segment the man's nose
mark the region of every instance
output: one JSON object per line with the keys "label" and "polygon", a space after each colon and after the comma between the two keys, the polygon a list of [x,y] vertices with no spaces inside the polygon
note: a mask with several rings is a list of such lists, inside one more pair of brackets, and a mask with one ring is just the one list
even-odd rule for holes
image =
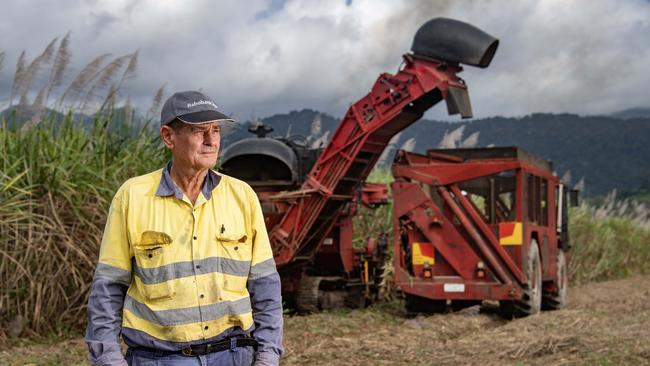
{"label": "man's nose", "polygon": [[220,137],[219,134],[216,134],[209,132],[204,135],[204,145],[215,146],[218,142]]}

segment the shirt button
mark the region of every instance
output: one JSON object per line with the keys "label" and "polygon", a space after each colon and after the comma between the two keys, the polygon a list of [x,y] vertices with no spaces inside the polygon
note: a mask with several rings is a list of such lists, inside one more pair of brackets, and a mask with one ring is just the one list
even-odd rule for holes
{"label": "shirt button", "polygon": [[200,265],[196,265],[196,269],[200,269],[202,267]]}
{"label": "shirt button", "polygon": [[197,240],[197,236],[193,236],[193,239],[196,240]]}
{"label": "shirt button", "polygon": [[200,298],[204,298],[204,294],[200,294]]}
{"label": "shirt button", "polygon": [[207,326],[208,325],[204,326],[204,330],[208,330],[210,328]]}

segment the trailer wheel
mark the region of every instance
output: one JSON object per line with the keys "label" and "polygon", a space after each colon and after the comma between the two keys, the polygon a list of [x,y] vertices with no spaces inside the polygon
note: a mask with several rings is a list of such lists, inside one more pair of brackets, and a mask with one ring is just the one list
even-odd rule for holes
{"label": "trailer wheel", "polygon": [[406,311],[408,316],[415,315],[421,313],[426,314],[445,313],[447,303],[446,300],[433,300],[425,298],[418,296],[406,294],[405,297],[405,305]]}
{"label": "trailer wheel", "polygon": [[352,309],[365,308],[366,304],[366,299],[364,291],[364,287],[360,286],[354,286],[347,289],[347,295],[345,301],[346,306]]}
{"label": "trailer wheel", "polygon": [[558,252],[556,258],[556,278],[555,280],[557,288],[557,292],[552,293],[548,292],[543,293],[542,304],[542,309],[547,310],[555,310],[560,309],[566,306],[567,300],[568,278],[568,268],[564,251],[560,248],[558,248]]}
{"label": "trailer wheel", "polygon": [[297,293],[296,299],[296,303],[299,313],[304,314],[318,312],[320,308],[319,298],[320,292],[320,285],[323,278],[318,276],[311,276],[303,275],[300,281],[300,286]]}
{"label": "trailer wheel", "polygon": [[503,317],[510,319],[516,317],[523,317],[539,313],[541,309],[542,297],[542,279],[541,262],[539,252],[539,248],[537,242],[533,239],[529,246],[527,258],[526,275],[529,282],[522,290],[522,299],[515,301],[500,301],[500,312]]}

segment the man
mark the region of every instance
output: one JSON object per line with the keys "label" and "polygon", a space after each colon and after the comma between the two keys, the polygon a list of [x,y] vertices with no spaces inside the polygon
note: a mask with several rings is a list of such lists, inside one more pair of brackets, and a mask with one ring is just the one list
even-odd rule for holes
{"label": "man", "polygon": [[[275,265],[259,202],[255,193],[246,183],[210,170],[216,164],[220,143],[220,123],[233,120],[217,110],[217,105],[200,91],[177,92],[167,100],[162,108],[160,135],[164,144],[171,152],[172,160],[165,168],[127,181],[117,192],[111,205],[88,303],[88,324],[86,337],[91,365],[143,365],[162,361],[168,365],[277,365],[282,351],[282,312],[279,277]],[[129,347],[125,359],[119,347],[119,334]]]}

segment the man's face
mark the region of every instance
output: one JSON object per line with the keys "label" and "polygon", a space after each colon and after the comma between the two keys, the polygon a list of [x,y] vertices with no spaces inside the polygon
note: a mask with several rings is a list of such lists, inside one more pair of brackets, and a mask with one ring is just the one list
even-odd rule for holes
{"label": "man's face", "polygon": [[163,126],[161,129],[161,136],[165,144],[171,151],[175,163],[180,165],[185,168],[192,168],[196,170],[201,170],[214,167],[217,161],[220,144],[220,124],[216,121],[199,124],[191,124],[181,123],[179,128],[175,129],[169,126]]}

